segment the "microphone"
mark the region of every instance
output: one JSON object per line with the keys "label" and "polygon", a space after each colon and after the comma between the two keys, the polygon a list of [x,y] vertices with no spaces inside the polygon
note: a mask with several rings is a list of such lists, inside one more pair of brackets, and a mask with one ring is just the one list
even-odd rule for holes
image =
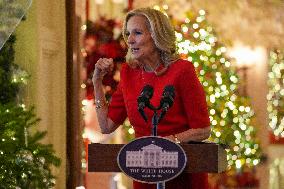
{"label": "microphone", "polygon": [[147,122],[147,117],[144,111],[144,109],[147,105],[147,107],[151,107],[150,104],[150,99],[152,98],[154,89],[153,88],[151,85],[145,85],[142,90],[137,100],[138,104],[138,110],[145,121]]}
{"label": "microphone", "polygon": [[159,109],[162,109],[161,113],[158,120],[160,121],[165,115],[168,110],[173,104],[175,96],[175,93],[173,85],[167,85],[164,89],[161,100],[160,99],[160,104]]}

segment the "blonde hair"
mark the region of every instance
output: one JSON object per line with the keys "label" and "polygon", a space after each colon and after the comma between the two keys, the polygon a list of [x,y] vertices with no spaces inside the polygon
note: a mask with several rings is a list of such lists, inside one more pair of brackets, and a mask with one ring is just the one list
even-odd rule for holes
{"label": "blonde hair", "polygon": [[[175,33],[174,29],[169,20],[165,14],[157,10],[150,8],[138,8],[140,9],[135,9],[127,13],[127,14],[124,21],[122,34],[125,41],[127,44],[127,34],[126,36],[127,30],[127,23],[129,19],[133,16],[138,15],[146,17],[148,23],[147,26],[148,27],[151,34],[151,36],[157,48],[160,52],[160,54],[161,58],[165,65],[166,66],[167,66],[172,62],[178,59],[178,56],[176,52],[177,51],[176,46],[176,40]],[[128,54],[129,56],[129,52],[128,50]]]}

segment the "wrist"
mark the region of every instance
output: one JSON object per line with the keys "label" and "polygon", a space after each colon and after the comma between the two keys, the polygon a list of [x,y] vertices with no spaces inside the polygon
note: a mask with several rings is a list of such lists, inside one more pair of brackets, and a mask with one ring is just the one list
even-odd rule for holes
{"label": "wrist", "polygon": [[98,86],[102,85],[103,77],[96,77],[95,79],[94,77],[92,81],[94,86]]}
{"label": "wrist", "polygon": [[105,99],[94,99],[94,102],[96,110],[97,110],[103,107],[103,106],[107,106],[107,103]]}

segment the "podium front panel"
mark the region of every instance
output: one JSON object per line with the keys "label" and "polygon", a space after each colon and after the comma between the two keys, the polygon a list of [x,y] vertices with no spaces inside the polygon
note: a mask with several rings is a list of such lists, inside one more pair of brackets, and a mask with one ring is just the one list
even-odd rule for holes
{"label": "podium front panel", "polygon": [[[181,145],[185,152],[187,157],[187,163],[186,167],[184,171],[190,173],[202,172],[215,173],[219,173],[225,171],[227,164],[227,160],[226,153],[225,149],[221,146],[217,144],[213,143],[195,143],[191,144],[181,144]],[[105,144],[93,143],[88,145],[88,172],[121,172],[117,163],[117,156],[120,150],[123,146],[123,144]]]}

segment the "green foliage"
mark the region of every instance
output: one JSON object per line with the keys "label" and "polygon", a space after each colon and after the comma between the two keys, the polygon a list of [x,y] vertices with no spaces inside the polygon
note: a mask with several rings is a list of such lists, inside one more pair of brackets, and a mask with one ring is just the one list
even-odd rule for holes
{"label": "green foliage", "polygon": [[26,82],[27,74],[14,64],[14,51],[13,46],[15,42],[15,36],[12,35],[0,52],[0,134],[0,189],[13,189],[17,188],[26,189],[45,189],[52,188],[55,183],[55,178],[51,170],[52,166],[60,166],[60,159],[55,156],[55,152],[52,145],[40,143],[40,140],[44,138],[47,132],[37,131],[35,128],[39,120],[34,113],[34,108],[26,109],[18,103],[19,99],[18,92],[21,85]]}
{"label": "green foliage", "polygon": [[12,35],[0,51],[0,90],[1,88],[0,95],[0,102],[1,104],[5,104],[16,100],[16,97],[19,90],[19,83],[12,82],[13,66],[14,58],[14,54],[13,43],[14,45],[16,39],[14,35]]}
{"label": "green foliage", "polygon": [[51,172],[51,165],[58,166],[60,165],[60,159],[54,155],[54,151],[51,145],[38,143],[47,133],[38,131],[32,134],[28,133],[29,128],[35,126],[39,119],[35,117],[34,111],[33,109],[27,110],[14,104],[0,104],[0,161],[1,162],[0,177],[1,188],[6,189],[18,187],[23,189],[40,188],[51,188],[54,184],[55,180]]}

